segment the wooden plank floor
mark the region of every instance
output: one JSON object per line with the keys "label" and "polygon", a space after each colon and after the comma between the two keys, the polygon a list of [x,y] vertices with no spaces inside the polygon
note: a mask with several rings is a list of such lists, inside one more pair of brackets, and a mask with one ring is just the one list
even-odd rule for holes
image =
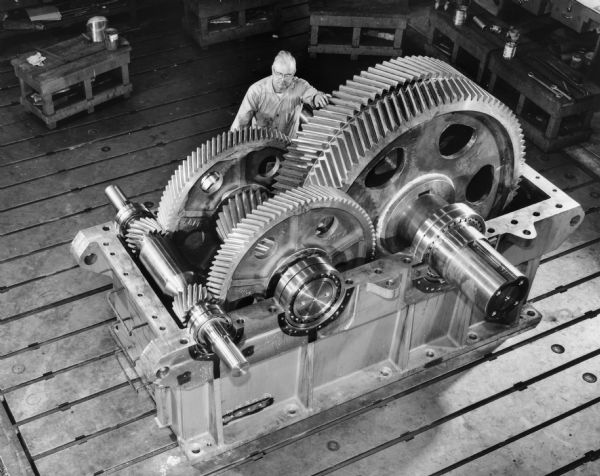
{"label": "wooden plank floor", "polygon": [[[299,58],[299,74],[327,91],[377,59],[350,61],[346,56],[306,58],[306,1],[287,8],[288,35],[259,37],[200,49],[182,35],[177,14],[123,32],[133,46],[131,69],[134,91],[131,98],[103,104],[91,115],[83,114],[67,120],[52,131],[18,105],[18,86],[9,63],[11,55],[54,41],[48,37],[1,47],[0,54],[0,391],[0,457],[9,474],[72,475],[90,474],[183,475],[221,471],[233,475],[298,474],[375,475],[475,474],[514,475],[559,474],[600,475],[600,383],[584,381],[584,374],[600,375],[600,177],[594,161],[600,154],[600,134],[585,145],[589,161],[577,162],[564,153],[544,155],[530,147],[528,162],[583,204],[587,219],[565,243],[543,259],[530,299],[545,317],[536,329],[507,342],[491,356],[457,371],[433,367],[426,375],[432,380],[424,386],[410,380],[390,385],[359,401],[352,401],[328,414],[328,418],[302,423],[262,439],[259,445],[246,445],[230,457],[192,471],[180,453],[170,431],[156,427],[153,404],[110,337],[107,329],[114,320],[106,302],[109,280],[80,270],[69,254],[69,244],[77,231],[113,218],[102,189],[110,183],[118,183],[131,198],[156,203],[177,163],[199,144],[229,126],[247,85],[268,73],[273,55],[281,48],[292,50]],[[557,344],[565,349],[561,354],[551,350]]]}

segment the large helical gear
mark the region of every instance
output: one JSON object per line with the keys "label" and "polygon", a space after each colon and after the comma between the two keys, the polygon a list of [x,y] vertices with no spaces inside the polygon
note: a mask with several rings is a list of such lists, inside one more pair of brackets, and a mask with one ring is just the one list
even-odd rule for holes
{"label": "large helical gear", "polygon": [[309,120],[307,126],[293,141],[274,186],[282,191],[305,185],[332,186],[344,190],[362,206],[376,223],[399,189],[425,174],[442,175],[448,178],[454,191],[453,201],[465,201],[484,217],[498,213],[510,199],[518,183],[524,158],[524,138],[517,118],[505,105],[466,78],[456,76],[425,79],[397,89],[365,106],[356,114],[340,124],[329,125]]}
{"label": "large helical gear", "polygon": [[224,132],[208,141],[189,155],[179,166],[169,181],[162,195],[157,214],[158,221],[165,230],[176,231],[196,220],[200,221],[213,214],[225,197],[248,185],[258,184],[267,188],[272,184],[274,176],[279,166],[278,159],[285,151],[290,139],[278,131],[269,129],[248,128],[240,130]]}
{"label": "large helical gear", "polygon": [[208,276],[207,288],[219,302],[232,303],[249,296],[266,296],[272,284],[272,279],[288,265],[311,254],[322,255],[335,267],[354,266],[370,258],[374,249],[374,231],[372,223],[365,211],[343,192],[326,187],[310,186],[287,191],[271,198],[260,205],[228,234],[215,257]]}
{"label": "large helical gear", "polygon": [[[352,115],[377,99],[403,86],[428,79],[442,77],[463,77],[463,75],[451,66],[438,59],[420,56],[409,56],[400,58],[390,59],[367,69],[349,80],[337,90],[332,93],[331,104],[327,108],[315,112],[315,116],[327,120],[332,114],[343,115]],[[311,128],[310,123],[302,129]]]}
{"label": "large helical gear", "polygon": [[162,228],[170,232],[176,232],[174,236],[178,246],[187,259],[200,269],[207,267],[220,240],[215,228],[216,216],[232,197],[249,190],[259,190],[263,193],[270,193],[275,174],[280,167],[283,154],[286,150],[290,139],[276,130],[255,128],[247,128],[239,130],[225,132],[208,141],[188,156],[176,170],[167,185],[162,195],[157,214],[157,219]]}

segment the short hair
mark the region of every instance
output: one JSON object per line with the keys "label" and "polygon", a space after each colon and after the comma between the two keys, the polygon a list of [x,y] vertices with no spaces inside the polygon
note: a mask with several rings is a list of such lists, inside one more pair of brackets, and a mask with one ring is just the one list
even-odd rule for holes
{"label": "short hair", "polygon": [[296,68],[296,61],[294,57],[290,52],[281,49],[274,59],[273,64],[273,68],[277,64],[287,65],[292,67],[295,72]]}

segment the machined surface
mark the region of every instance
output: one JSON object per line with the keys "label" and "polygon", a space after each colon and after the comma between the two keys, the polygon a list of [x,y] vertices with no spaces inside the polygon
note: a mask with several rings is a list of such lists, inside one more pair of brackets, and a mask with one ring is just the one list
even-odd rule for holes
{"label": "machined surface", "polygon": [[313,254],[300,259],[289,266],[281,273],[276,286],[274,296],[279,304],[284,310],[284,314],[279,317],[282,330],[293,334],[314,329],[319,329],[338,316],[343,309],[349,296],[345,289],[345,284],[340,272],[330,264],[325,255]]}

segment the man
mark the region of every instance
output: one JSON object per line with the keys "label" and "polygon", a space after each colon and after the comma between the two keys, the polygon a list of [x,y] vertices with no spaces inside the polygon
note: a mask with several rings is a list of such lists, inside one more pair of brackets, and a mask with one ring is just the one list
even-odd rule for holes
{"label": "man", "polygon": [[291,137],[295,136],[297,132],[302,104],[308,104],[315,108],[324,107],[328,102],[327,95],[315,89],[305,80],[295,77],[296,69],[296,62],[291,53],[281,50],[275,58],[272,67],[272,75],[262,79],[249,87],[230,130],[240,129],[251,125],[276,129]]}

